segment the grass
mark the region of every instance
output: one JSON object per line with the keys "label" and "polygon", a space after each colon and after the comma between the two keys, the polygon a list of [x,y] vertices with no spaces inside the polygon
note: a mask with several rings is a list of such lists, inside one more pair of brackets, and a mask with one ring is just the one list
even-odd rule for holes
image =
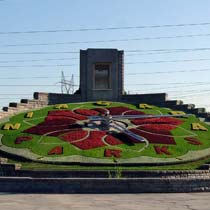
{"label": "grass", "polygon": [[[49,164],[33,162],[22,161],[18,161],[13,159],[9,159],[8,163],[17,163],[22,165],[21,169],[28,170],[108,170],[116,170],[116,166],[94,166],[74,165],[61,165]],[[191,163],[183,164],[172,165],[160,166],[119,166],[121,170],[121,171],[130,170],[193,170],[197,169],[202,165],[206,163],[210,163],[210,158],[206,158],[205,160],[196,161]]]}

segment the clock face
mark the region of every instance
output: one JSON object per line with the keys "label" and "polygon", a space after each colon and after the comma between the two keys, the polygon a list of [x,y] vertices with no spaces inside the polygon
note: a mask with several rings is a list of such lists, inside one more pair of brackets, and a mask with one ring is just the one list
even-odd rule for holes
{"label": "clock face", "polygon": [[[17,115],[11,118],[10,121],[2,124],[0,132],[1,136],[1,150],[16,154],[30,159],[42,161],[101,163],[111,163],[113,160],[124,163],[154,163],[177,162],[191,160],[193,153],[193,158],[201,158],[201,156],[207,156],[210,145],[210,133],[206,124],[200,121],[194,116],[185,116],[175,117],[177,113],[169,109],[152,106],[140,106],[140,108],[131,105],[113,102],[109,105],[99,107],[93,103],[75,104],[71,104],[52,106],[43,109]],[[108,117],[104,116],[109,113]]]}

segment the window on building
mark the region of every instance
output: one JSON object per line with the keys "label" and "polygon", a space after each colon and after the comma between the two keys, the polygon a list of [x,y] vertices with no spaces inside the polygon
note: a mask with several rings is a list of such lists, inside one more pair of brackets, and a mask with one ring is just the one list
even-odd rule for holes
{"label": "window on building", "polygon": [[95,77],[94,79],[95,89],[110,89],[110,73],[111,67],[110,69],[111,65],[109,64],[101,64],[99,63],[94,65],[94,73]]}

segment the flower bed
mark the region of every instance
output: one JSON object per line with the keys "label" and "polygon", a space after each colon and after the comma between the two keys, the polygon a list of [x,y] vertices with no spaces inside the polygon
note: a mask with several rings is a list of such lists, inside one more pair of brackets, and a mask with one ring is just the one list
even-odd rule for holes
{"label": "flower bed", "polygon": [[71,118],[60,116],[48,116],[46,117],[44,122],[39,124],[41,127],[41,125],[44,126],[50,126],[65,125],[70,125],[76,122],[76,120]]}
{"label": "flower bed", "polygon": [[148,143],[159,144],[171,144],[175,145],[176,143],[173,137],[174,136],[166,136],[156,135],[152,133],[147,133],[138,129],[129,129],[136,134],[145,138],[150,142]]}
{"label": "flower bed", "polygon": [[63,147],[59,146],[57,146],[55,147],[48,152],[48,155],[59,155],[63,154]]}
{"label": "flower bed", "polygon": [[188,143],[194,145],[202,145],[202,141],[201,143],[197,138],[191,137],[186,137],[183,139],[187,140]]}
{"label": "flower bed", "polygon": [[136,110],[130,110],[125,113],[123,114],[126,115],[143,115],[146,113]]}
{"label": "flower bed", "polygon": [[95,116],[99,115],[99,112],[91,109],[77,109],[73,111],[76,112],[78,114],[88,116]]}
{"label": "flower bed", "polygon": [[24,141],[29,141],[33,139],[33,137],[29,136],[19,136],[21,137],[17,137],[15,141],[15,144],[20,144]]}
{"label": "flower bed", "polygon": [[103,131],[90,131],[90,132],[89,136],[85,139],[81,141],[76,142],[72,142],[73,145],[83,150],[93,149],[96,148],[106,146],[103,142],[102,139],[102,137],[107,133]]}
{"label": "flower bed", "polygon": [[113,157],[113,156],[117,158],[120,158],[121,156],[121,152],[123,151],[119,150],[105,149],[104,154],[105,157]]}
{"label": "flower bed", "polygon": [[154,148],[157,154],[162,154],[171,155],[171,154],[168,150],[168,146],[161,146],[163,147],[158,146],[154,146]]}
{"label": "flower bed", "polygon": [[67,133],[66,133],[62,136],[60,138],[71,143],[72,142],[82,139],[88,136],[88,131],[84,130],[79,130],[75,131],[71,131]]}
{"label": "flower bed", "polygon": [[107,110],[109,110],[111,115],[122,115],[123,112],[131,110],[132,109],[130,109],[126,107],[110,107],[112,108],[107,108]]}
{"label": "flower bed", "polygon": [[87,118],[87,117],[77,114],[69,110],[58,110],[56,111],[50,111],[48,112],[48,116],[58,116],[69,117],[73,118],[77,120],[86,120]]}
{"label": "flower bed", "polygon": [[[25,133],[29,133],[39,135],[43,135],[47,134],[50,136],[57,136],[64,133],[68,132],[68,130],[75,129],[79,130],[80,128],[81,130],[81,126],[77,124],[75,124],[76,120],[76,119],[73,119],[69,116],[74,116],[74,113],[72,113],[68,111],[53,111],[49,112],[47,117],[46,117],[44,122],[40,123],[36,126],[30,128],[24,131]],[[79,115],[78,115],[77,117],[77,120],[79,116],[81,120],[84,117]]]}
{"label": "flower bed", "polygon": [[138,129],[146,131],[152,133],[162,134],[167,135],[171,135],[170,131],[176,128],[176,126],[175,125],[161,124],[148,124],[144,125],[137,127]]}
{"label": "flower bed", "polygon": [[182,120],[170,117],[162,117],[160,118],[151,118],[137,119],[131,120],[132,123],[136,125],[149,124],[165,124],[176,125],[180,125],[184,122]]}
{"label": "flower bed", "polygon": [[94,110],[100,113],[101,114],[106,114],[107,110],[103,108],[95,108],[92,110]]}
{"label": "flower bed", "polygon": [[[50,136],[56,136],[58,135],[54,133],[55,132],[57,133],[59,131],[69,129],[68,125],[64,126],[42,126],[36,125],[38,126],[35,126],[26,130],[23,131],[26,133],[28,133],[38,135],[44,135],[49,133],[49,135]],[[67,131],[63,131],[64,134]],[[51,135],[50,133],[52,132],[53,132]]]}
{"label": "flower bed", "polygon": [[123,142],[116,138],[110,135],[108,135],[105,139],[106,142],[110,145],[116,145],[123,144]]}

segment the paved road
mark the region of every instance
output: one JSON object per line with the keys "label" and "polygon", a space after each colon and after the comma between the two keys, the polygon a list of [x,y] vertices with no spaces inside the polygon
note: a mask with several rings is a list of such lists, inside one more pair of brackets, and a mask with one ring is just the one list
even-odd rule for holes
{"label": "paved road", "polygon": [[67,194],[61,195],[43,194],[45,195],[35,194],[0,194],[0,209],[3,210],[49,210],[92,210],[210,210],[210,193],[191,193],[187,194],[182,194],[96,194],[86,194],[82,195],[74,194],[67,195]]}

